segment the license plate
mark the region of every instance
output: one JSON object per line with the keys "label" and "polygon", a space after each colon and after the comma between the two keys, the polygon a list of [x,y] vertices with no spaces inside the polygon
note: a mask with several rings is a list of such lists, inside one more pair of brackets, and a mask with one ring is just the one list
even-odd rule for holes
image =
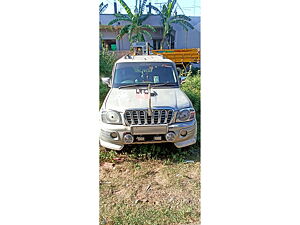
{"label": "license plate", "polygon": [[167,126],[132,126],[131,129],[132,134],[135,135],[149,135],[162,134],[166,134],[167,132]]}

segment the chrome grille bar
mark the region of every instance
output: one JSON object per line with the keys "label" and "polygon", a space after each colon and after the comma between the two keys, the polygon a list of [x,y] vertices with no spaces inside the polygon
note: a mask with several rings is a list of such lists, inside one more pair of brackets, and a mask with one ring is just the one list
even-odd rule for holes
{"label": "chrome grille bar", "polygon": [[161,124],[161,112],[163,111],[159,110],[158,113],[158,124]]}
{"label": "chrome grille bar", "polygon": [[129,110],[125,111],[124,117],[126,125],[150,125],[169,124],[171,123],[174,116],[174,110],[170,109],[154,109],[151,116],[148,115],[148,111],[146,110]]}

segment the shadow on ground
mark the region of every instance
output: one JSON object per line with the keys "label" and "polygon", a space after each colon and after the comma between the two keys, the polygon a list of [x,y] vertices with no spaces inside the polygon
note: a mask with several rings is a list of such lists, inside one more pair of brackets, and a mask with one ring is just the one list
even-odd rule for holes
{"label": "shadow on ground", "polygon": [[179,163],[192,161],[195,162],[200,162],[201,158],[200,145],[196,144],[192,146],[184,148],[179,149],[175,147],[172,143],[164,143],[162,144],[135,145],[127,145],[120,151],[116,151],[100,148],[100,161],[109,161],[113,158],[120,157],[120,156],[125,157],[129,160],[136,160],[140,161],[153,160],[160,160],[165,161],[171,163]]}

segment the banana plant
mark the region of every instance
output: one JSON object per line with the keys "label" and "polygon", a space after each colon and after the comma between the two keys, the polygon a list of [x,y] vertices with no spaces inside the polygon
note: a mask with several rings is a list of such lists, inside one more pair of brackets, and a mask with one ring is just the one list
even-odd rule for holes
{"label": "banana plant", "polygon": [[149,31],[148,30],[154,32],[156,31],[154,27],[150,25],[142,23],[150,16],[149,12],[148,14],[143,14],[144,10],[145,9],[147,0],[142,0],[136,1],[136,5],[133,13],[131,10],[125,2],[124,0],[118,0],[118,1],[125,10],[127,14],[122,14],[118,13],[114,15],[116,18],[110,21],[108,25],[112,25],[120,21],[125,21],[129,23],[121,28],[118,33],[117,38],[118,40],[122,38],[125,34],[128,34],[130,44],[137,41],[142,42],[146,41],[145,40],[145,36],[146,36],[151,39],[152,37]]}
{"label": "banana plant", "polygon": [[103,5],[105,4],[102,2],[101,3],[99,6],[99,14],[103,14],[106,9],[107,9],[108,5],[108,4]]}
{"label": "banana plant", "polygon": [[[175,6],[177,2],[177,0],[167,0],[169,1],[165,4],[164,4],[161,10],[156,7],[152,5],[148,5],[147,7],[150,7],[160,15],[162,24],[163,24],[163,38],[161,44],[161,49],[163,48],[164,44],[169,38],[171,34],[174,30],[172,24],[177,24],[183,27],[184,30],[188,31],[188,29],[194,29],[193,25],[188,21],[192,21],[191,20],[188,16],[182,15],[175,15],[173,12]],[[170,47],[170,43],[166,43],[169,45]]]}

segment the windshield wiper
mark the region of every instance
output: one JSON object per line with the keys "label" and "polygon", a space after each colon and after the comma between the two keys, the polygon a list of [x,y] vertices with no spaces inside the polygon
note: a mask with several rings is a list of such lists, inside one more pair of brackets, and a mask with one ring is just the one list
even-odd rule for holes
{"label": "windshield wiper", "polygon": [[167,86],[178,86],[174,83],[170,83],[169,82],[165,83],[157,84],[152,85],[152,87]]}
{"label": "windshield wiper", "polygon": [[[145,83],[138,83],[136,84],[132,84],[120,86],[119,89],[131,87],[144,86],[148,86],[149,84]],[[176,83],[172,83],[166,82],[168,83],[155,84],[151,84],[150,83],[151,87],[155,87],[166,86],[177,86],[177,84]]]}
{"label": "windshield wiper", "polygon": [[130,87],[143,86],[147,86],[147,84],[144,84],[138,83],[136,84],[131,84],[127,85],[119,86],[119,89],[124,88]]}

